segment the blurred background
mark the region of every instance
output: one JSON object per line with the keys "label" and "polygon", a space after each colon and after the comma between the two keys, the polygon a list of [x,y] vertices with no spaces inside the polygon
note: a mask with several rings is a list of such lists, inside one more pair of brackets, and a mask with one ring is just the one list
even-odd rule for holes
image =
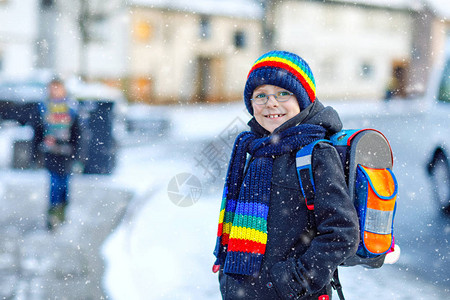
{"label": "blurred background", "polygon": [[[394,170],[399,180],[399,207],[396,219],[396,239],[404,251],[398,264],[368,271],[358,267],[344,270],[342,282],[349,299],[444,299],[450,295],[450,248],[448,244],[450,233],[450,182],[449,145],[450,95],[449,64],[450,6],[447,0],[287,0],[283,1],[223,0],[0,0],[0,220],[0,298],[10,299],[220,299],[216,277],[210,273],[223,180],[234,137],[244,129],[250,117],[242,104],[242,94],[247,74],[255,59],[265,52],[274,49],[291,51],[303,57],[313,69],[319,100],[334,106],[342,116],[345,128],[374,127],[382,130],[391,141],[396,161]],[[82,126],[80,159],[74,170],[69,219],[55,234],[44,229],[48,181],[36,135],[39,103],[47,98],[47,83],[55,76],[63,79],[78,109]],[[361,282],[367,282],[373,298],[363,298]]]}
{"label": "blurred background", "polygon": [[234,101],[240,99],[248,67],[260,53],[269,49],[283,49],[301,54],[310,65],[320,86],[321,97],[325,99],[383,98],[392,77],[398,79],[399,93],[403,96],[423,90],[430,68],[442,55],[448,28],[448,4],[440,0],[414,1],[398,0],[334,1],[257,1],[244,0],[214,1],[115,0],[105,1],[25,0],[21,1],[3,0],[0,5],[1,25],[0,72],[4,77],[24,76],[41,69],[48,69],[67,78],[74,76],[89,81],[98,81],[121,89],[129,101],[153,104]]}

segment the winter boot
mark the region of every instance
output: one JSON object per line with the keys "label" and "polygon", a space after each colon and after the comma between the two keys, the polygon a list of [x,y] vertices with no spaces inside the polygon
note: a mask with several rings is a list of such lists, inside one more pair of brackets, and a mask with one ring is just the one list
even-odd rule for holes
{"label": "winter boot", "polygon": [[61,204],[57,204],[59,205],[52,206],[48,211],[47,220],[47,226],[48,230],[53,230],[57,227],[62,225],[64,223],[65,219],[65,205]]}

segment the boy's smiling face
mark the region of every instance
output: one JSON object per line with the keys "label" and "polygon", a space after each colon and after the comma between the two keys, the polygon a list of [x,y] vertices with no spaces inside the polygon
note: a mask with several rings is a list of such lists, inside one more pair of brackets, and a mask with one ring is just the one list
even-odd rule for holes
{"label": "boy's smiling face", "polygon": [[277,94],[278,92],[287,91],[287,90],[277,86],[271,85],[263,85],[258,87],[253,91],[252,98],[253,99],[258,96],[271,95],[266,104],[260,105],[256,104],[252,100],[252,105],[255,119],[262,127],[271,133],[278,127],[293,117],[300,113],[300,108],[296,97],[293,94],[288,101],[282,102],[278,102],[272,94]]}

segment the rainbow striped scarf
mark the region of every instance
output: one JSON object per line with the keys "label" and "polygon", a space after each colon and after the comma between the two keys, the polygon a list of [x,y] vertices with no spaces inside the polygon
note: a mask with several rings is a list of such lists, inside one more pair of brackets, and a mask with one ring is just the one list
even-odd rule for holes
{"label": "rainbow striped scarf", "polygon": [[[267,241],[267,217],[269,209],[273,163],[274,157],[295,151],[304,146],[325,136],[325,129],[319,125],[303,124],[288,129],[278,134],[262,138],[258,138],[253,132],[243,132],[237,137],[229,164],[222,200],[216,245],[214,253],[217,259],[214,265],[223,266],[225,274],[255,275],[260,270],[261,262],[264,255]],[[250,161],[247,173],[244,175],[247,153],[251,154],[254,159]]]}

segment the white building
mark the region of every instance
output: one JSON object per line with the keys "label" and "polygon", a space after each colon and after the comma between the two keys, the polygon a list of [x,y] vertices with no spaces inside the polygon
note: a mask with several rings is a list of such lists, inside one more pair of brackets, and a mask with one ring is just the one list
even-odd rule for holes
{"label": "white building", "polygon": [[123,0],[111,0],[107,1],[99,0],[56,0],[55,7],[58,16],[56,28],[54,32],[56,43],[55,63],[54,68],[63,74],[77,74],[91,78],[121,78],[127,75],[127,52],[129,39],[128,34],[128,11]]}
{"label": "white building", "polygon": [[253,61],[259,56],[261,47],[261,21],[264,11],[256,2],[247,0],[227,0],[168,1],[154,0],[134,0],[129,2],[130,34],[128,60],[129,79],[132,85],[132,96],[146,100],[141,91],[147,91],[150,96],[149,102],[212,102],[241,99],[246,76]]}
{"label": "white building", "polygon": [[38,29],[37,25],[38,19],[38,0],[0,0],[0,75],[11,77],[12,76],[24,76],[34,69],[36,62],[36,45],[38,33]]}
{"label": "white building", "polygon": [[[35,47],[30,51],[35,54],[29,68],[48,68],[64,78],[77,74],[89,80],[100,80],[124,89],[131,100],[159,103],[163,102],[216,101],[233,100],[241,96],[241,89],[250,65],[260,52],[261,44],[260,40],[262,9],[258,3],[252,0],[203,0],[191,1],[177,0],[173,1],[151,0],[113,0],[109,1],[95,0],[34,0],[34,11],[36,15],[31,26],[35,30],[32,37],[27,37],[27,42]],[[22,11],[18,10],[14,14],[9,11],[11,21]],[[21,2],[17,0],[9,0],[8,4]]]}
{"label": "white building", "polygon": [[443,39],[448,31],[449,25],[447,18],[450,14],[444,11],[438,0],[427,1],[405,0],[340,0],[318,1],[290,0],[281,2],[274,1],[269,11],[271,23],[268,28],[272,33],[273,47],[293,51],[303,56],[310,65],[316,78],[318,96],[330,99],[382,99],[395,72],[400,79],[398,88],[401,96],[405,96],[412,89],[421,89],[428,75],[428,69],[435,60],[435,56],[443,49]]}

